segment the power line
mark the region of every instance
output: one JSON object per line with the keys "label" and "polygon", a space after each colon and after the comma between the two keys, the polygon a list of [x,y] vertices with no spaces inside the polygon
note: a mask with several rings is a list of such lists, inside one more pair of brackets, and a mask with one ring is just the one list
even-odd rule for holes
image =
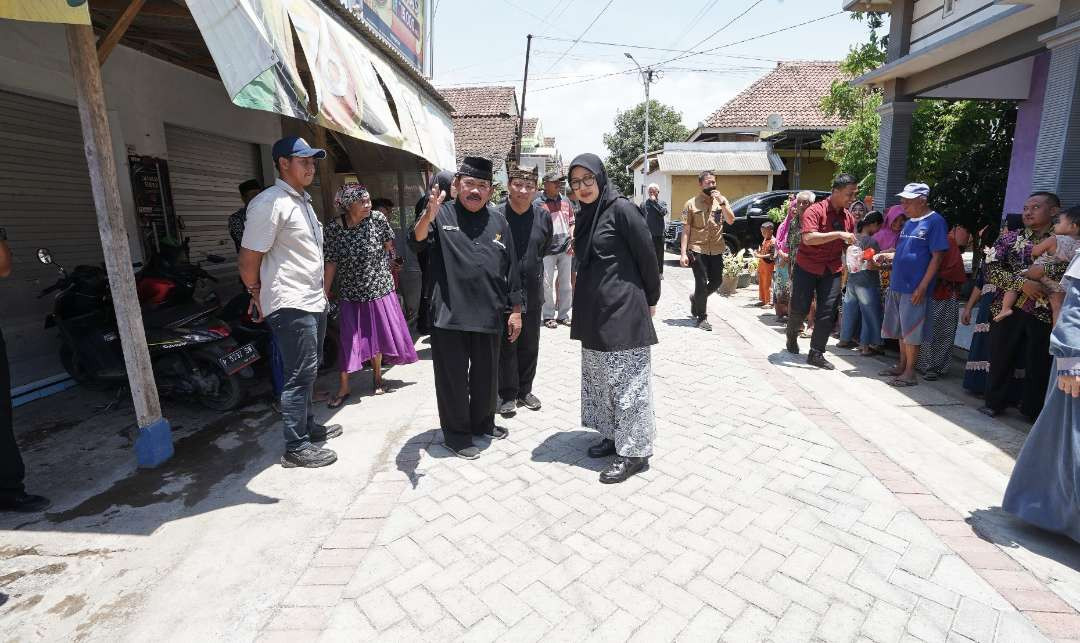
{"label": "power line", "polygon": [[[680,32],[680,33],[684,32],[693,26],[696,25],[698,20],[703,17],[717,4],[718,0],[713,0],[705,2],[707,3],[701,8]],[[678,41],[677,37],[673,44]]]}
{"label": "power line", "polygon": [[[698,55],[708,54],[722,49],[784,32],[825,20],[845,13],[843,10],[832,13],[797,24],[785,27],[737,41],[732,42],[699,52],[692,52],[650,65],[655,67]],[[637,68],[608,73],[599,75],[579,81],[539,88],[533,91],[542,91],[580,84],[604,78],[631,73],[637,74]]]}
{"label": "power line", "polygon": [[706,42],[726,29],[744,16],[763,2],[765,0],[754,0],[748,8],[730,20],[708,36],[689,48],[691,50],[695,49],[702,44]]}
{"label": "power line", "polygon": [[[564,53],[567,54],[577,45],[579,40],[585,36],[588,32],[609,8],[613,4],[614,0],[609,0],[605,6],[600,11],[578,37],[566,50]],[[547,69],[545,73],[552,69],[561,62],[562,58],[561,56]]]}
{"label": "power line", "polygon": [[[579,44],[606,46],[624,48],[630,48],[642,50],[675,53],[691,53],[701,55],[707,55],[712,51],[695,51],[687,49],[665,48],[625,43],[601,41],[580,40]],[[783,59],[770,58],[735,54],[716,54],[725,57],[738,58],[767,61],[770,62],[783,62]],[[541,36],[534,36],[535,39],[562,42],[573,42],[573,40],[568,38],[560,38]],[[621,58],[624,56],[620,55],[617,57]]]}

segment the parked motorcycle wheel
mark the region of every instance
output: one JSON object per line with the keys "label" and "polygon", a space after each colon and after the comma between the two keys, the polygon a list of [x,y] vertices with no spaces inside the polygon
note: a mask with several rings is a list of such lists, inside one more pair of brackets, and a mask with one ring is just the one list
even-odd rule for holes
{"label": "parked motorcycle wheel", "polygon": [[217,380],[217,394],[198,394],[196,398],[200,404],[209,409],[217,411],[228,411],[237,408],[243,399],[243,388],[238,374],[227,375],[221,371],[220,366],[210,357],[195,355],[193,359],[200,370],[206,373],[211,373]]}
{"label": "parked motorcycle wheel", "polygon": [[59,355],[62,366],[67,373],[79,384],[93,390],[107,390],[110,386],[111,381],[105,380],[100,380],[94,377],[92,373],[81,364],[81,361],[71,347],[66,344],[62,344],[60,348]]}

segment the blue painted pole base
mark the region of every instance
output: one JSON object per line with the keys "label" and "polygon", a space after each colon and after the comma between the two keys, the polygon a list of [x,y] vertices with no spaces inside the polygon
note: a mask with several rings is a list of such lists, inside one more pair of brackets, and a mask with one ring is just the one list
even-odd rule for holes
{"label": "blue painted pole base", "polygon": [[139,429],[135,444],[135,449],[138,467],[143,468],[156,468],[171,458],[174,452],[170,425],[166,419],[162,418],[148,426]]}

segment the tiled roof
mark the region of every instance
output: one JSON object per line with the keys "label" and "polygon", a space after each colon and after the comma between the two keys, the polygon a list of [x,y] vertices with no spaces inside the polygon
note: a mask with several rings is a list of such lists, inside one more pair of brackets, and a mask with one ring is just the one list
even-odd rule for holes
{"label": "tiled roof", "polygon": [[537,131],[537,127],[539,123],[539,118],[525,118],[523,125],[523,138],[531,138],[535,136]]}
{"label": "tiled roof", "polygon": [[780,63],[776,69],[754,83],[706,119],[702,125],[707,128],[744,128],[748,130],[763,130],[769,115],[778,114],[782,116],[784,129],[834,130],[846,125],[847,121],[836,116],[827,116],[820,108],[821,100],[826,96],[833,81],[843,77],[839,67],[840,63],[835,61],[793,61]]}
{"label": "tiled roof", "polygon": [[516,120],[505,117],[466,117],[453,119],[455,142],[458,162],[465,156],[481,156],[494,160],[506,159],[512,148],[516,131]]}
{"label": "tiled roof", "polygon": [[481,86],[479,87],[464,87],[442,88],[438,90],[454,108],[453,116],[457,117],[468,116],[495,116],[504,115],[517,117],[518,112],[515,89],[511,87],[497,86]]}

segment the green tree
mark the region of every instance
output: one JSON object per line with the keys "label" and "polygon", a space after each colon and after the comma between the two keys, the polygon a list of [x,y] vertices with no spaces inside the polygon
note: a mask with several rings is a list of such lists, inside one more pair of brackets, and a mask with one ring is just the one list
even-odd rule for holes
{"label": "green tree", "polygon": [[[1016,104],[1007,101],[943,100],[918,100],[913,119],[913,128],[909,152],[908,177],[932,186],[932,205],[954,223],[963,223],[974,229],[999,220],[1007,181],[1016,115]],[[853,16],[866,22],[870,31],[868,41],[852,47],[840,67],[846,78],[834,82],[822,103],[823,111],[849,120],[849,125],[823,138],[825,154],[843,172],[849,172],[859,178],[861,191],[865,193],[873,190],[880,131],[880,119],[877,110],[883,100],[880,91],[853,86],[847,81],[882,65],[886,59],[887,38],[876,34],[882,26],[881,14],[866,13]]]}
{"label": "green tree", "polygon": [[[609,177],[623,194],[629,196],[633,194],[633,178],[626,168],[631,162],[642,154],[644,142],[645,104],[643,101],[628,111],[618,111],[614,121],[614,131],[604,134],[603,141],[608,150],[605,168]],[[649,151],[660,149],[664,143],[686,141],[690,132],[682,123],[682,114],[673,108],[654,100],[649,100]]]}

